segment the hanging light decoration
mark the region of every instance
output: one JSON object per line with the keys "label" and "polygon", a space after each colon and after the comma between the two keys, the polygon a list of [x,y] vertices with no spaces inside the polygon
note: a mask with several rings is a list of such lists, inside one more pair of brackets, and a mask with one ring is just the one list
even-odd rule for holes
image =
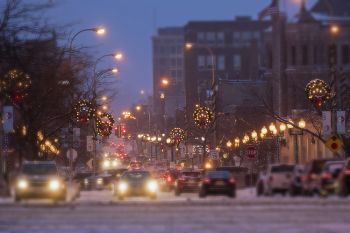
{"label": "hanging light decoration", "polygon": [[86,123],[90,121],[95,115],[95,108],[94,108],[92,103],[88,100],[85,99],[81,100],[74,106],[74,119],[79,123]]}
{"label": "hanging light decoration", "polygon": [[309,82],[306,86],[305,90],[307,97],[316,108],[320,108],[328,101],[332,98],[331,88],[330,87],[325,81],[318,79],[314,79]]}
{"label": "hanging light decoration", "polygon": [[113,128],[114,122],[115,122],[113,117],[111,114],[107,113],[103,113],[97,117],[96,120],[96,127],[98,135],[105,137],[107,137],[111,135]]}
{"label": "hanging light decoration", "polygon": [[197,127],[202,128],[208,128],[211,123],[212,123],[214,119],[214,115],[212,111],[207,107],[198,105],[196,105],[195,108],[193,115],[194,122]]}
{"label": "hanging light decoration", "polygon": [[185,140],[186,134],[184,130],[180,128],[173,128],[170,133],[169,136],[171,140],[175,142],[175,144],[179,144]]}
{"label": "hanging light decoration", "polygon": [[29,75],[24,73],[24,72],[14,69],[12,69],[4,75],[3,79],[0,82],[0,93],[4,93],[6,97],[10,99],[13,104],[18,104],[22,102],[23,100],[28,94],[27,92],[31,85],[31,79]]}

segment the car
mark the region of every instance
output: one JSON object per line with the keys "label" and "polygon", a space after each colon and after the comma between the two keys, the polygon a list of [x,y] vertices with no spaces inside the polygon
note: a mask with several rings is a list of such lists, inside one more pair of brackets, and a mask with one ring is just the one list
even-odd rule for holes
{"label": "car", "polygon": [[304,166],[300,165],[296,165],[293,170],[291,180],[290,178],[289,195],[293,197],[295,196],[302,195],[303,193],[302,177],[303,175],[304,170]]}
{"label": "car", "polygon": [[305,165],[304,173],[302,177],[303,190],[303,194],[307,196],[318,194],[320,193],[321,175],[324,166],[327,161],[328,160],[323,159],[319,159],[317,160],[313,160],[309,162]]}
{"label": "car", "polygon": [[110,173],[106,172],[101,172],[103,173],[94,174],[84,179],[83,189],[86,190],[102,190],[110,188],[110,186],[114,177]]}
{"label": "car", "polygon": [[327,161],[324,166],[321,174],[320,195],[324,196],[328,196],[330,194],[335,194],[335,193],[337,189],[338,182],[337,184],[338,177],[344,166],[344,161]]}
{"label": "car", "polygon": [[203,178],[200,184],[199,197],[202,198],[206,197],[207,195],[214,194],[223,194],[233,198],[236,197],[236,181],[234,177],[232,176],[230,172],[226,171],[209,171]]}
{"label": "car", "polygon": [[273,195],[278,192],[284,195],[286,194],[289,188],[290,181],[294,167],[294,165],[280,164],[275,164],[273,165],[269,165],[266,175],[267,175],[265,194],[266,195]]}
{"label": "car", "polygon": [[344,164],[344,166],[339,175],[338,180],[338,189],[337,191],[338,195],[345,197],[349,196],[350,194],[350,159],[347,159]]}
{"label": "car", "polygon": [[22,164],[19,174],[16,179],[14,188],[15,194],[15,201],[19,202],[24,199],[33,198],[48,198],[52,199],[56,201],[66,201],[67,192],[66,183],[63,177],[60,176],[55,162],[47,161],[27,161]]}
{"label": "car", "polygon": [[118,197],[119,200],[122,200],[127,197],[134,196],[147,196],[152,199],[156,199],[158,191],[158,184],[155,179],[153,179],[149,171],[139,170],[135,170],[131,171],[126,171],[120,179],[115,185],[113,189],[113,194]]}
{"label": "car", "polygon": [[180,173],[178,170],[174,169],[169,169],[165,174],[165,189],[168,191],[172,191],[174,189],[176,180],[177,180]]}
{"label": "car", "polygon": [[74,180],[79,184],[81,189],[84,189],[84,182],[86,178],[91,177],[94,173],[91,171],[81,171],[79,172],[78,172],[74,175],[73,180]]}
{"label": "car", "polygon": [[190,170],[183,170],[185,171],[181,171],[175,183],[174,192],[176,196],[182,195],[181,194],[181,193],[186,192],[197,192],[199,188],[199,186],[201,179],[201,173],[200,171]]}
{"label": "car", "polygon": [[143,165],[141,161],[131,161],[129,165],[129,170],[141,170],[143,169]]}

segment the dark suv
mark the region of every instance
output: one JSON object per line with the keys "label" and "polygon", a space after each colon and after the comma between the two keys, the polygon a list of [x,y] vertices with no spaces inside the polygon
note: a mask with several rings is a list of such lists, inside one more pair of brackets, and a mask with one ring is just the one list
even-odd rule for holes
{"label": "dark suv", "polygon": [[37,198],[37,197],[54,199],[56,201],[62,201],[66,200],[66,194],[67,192],[65,180],[59,175],[58,170],[55,163],[50,161],[32,161],[30,162],[24,162],[21,168],[18,176],[15,183],[15,201],[18,202],[26,198]]}

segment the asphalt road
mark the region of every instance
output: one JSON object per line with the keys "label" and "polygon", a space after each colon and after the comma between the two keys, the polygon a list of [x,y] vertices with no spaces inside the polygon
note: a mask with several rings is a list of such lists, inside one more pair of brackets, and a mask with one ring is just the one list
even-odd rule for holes
{"label": "asphalt road", "polygon": [[223,197],[211,197],[204,199],[199,199],[196,194],[186,194],[176,197],[171,193],[162,193],[157,200],[153,201],[143,197],[131,198],[121,202],[111,196],[109,191],[96,192],[83,192],[81,197],[74,202],[63,204],[54,204],[49,201],[30,201],[15,205],[10,199],[0,201],[0,232],[13,233],[76,233],[85,232],[92,233],[99,232],[166,233],[228,232],[247,233],[255,232],[268,233],[322,233],[349,232],[350,226],[350,199],[340,199],[335,197],[327,199],[313,198],[294,198],[278,196],[273,198],[257,198],[248,190],[238,191],[238,197],[234,199]]}

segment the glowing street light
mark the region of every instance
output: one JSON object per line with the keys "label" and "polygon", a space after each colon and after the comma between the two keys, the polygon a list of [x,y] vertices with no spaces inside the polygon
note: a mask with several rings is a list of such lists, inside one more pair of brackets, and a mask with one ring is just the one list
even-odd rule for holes
{"label": "glowing street light", "polygon": [[123,54],[120,52],[118,52],[114,54],[114,58],[119,61],[120,60],[124,59],[123,58]]}
{"label": "glowing street light", "polygon": [[161,81],[161,85],[164,87],[168,86],[170,83],[169,79],[165,78],[162,78]]}
{"label": "glowing street light", "polygon": [[107,101],[108,99],[108,97],[106,96],[102,96],[101,99],[103,101]]}
{"label": "glowing street light", "polygon": [[104,35],[106,33],[106,29],[103,27],[97,27],[99,28],[95,28],[96,33],[99,35]]}
{"label": "glowing street light", "polygon": [[227,141],[226,146],[229,148],[233,147],[232,146],[232,142],[231,141]]}
{"label": "glowing street light", "polygon": [[332,26],[331,24],[330,31],[333,35],[337,35],[339,33],[340,29],[338,25],[333,24]]}
{"label": "glowing street light", "polygon": [[306,123],[305,120],[301,119],[300,120],[298,123],[299,128],[303,128],[302,129],[306,127]]}
{"label": "glowing street light", "polygon": [[254,130],[251,134],[252,139],[255,141],[257,140],[258,136],[257,132]]}
{"label": "glowing street light", "polygon": [[112,68],[111,71],[113,73],[118,73],[120,71],[116,68]]}
{"label": "glowing street light", "polygon": [[281,123],[279,127],[281,132],[284,132],[286,130],[287,126],[283,123]]}
{"label": "glowing street light", "polygon": [[264,125],[262,129],[261,128],[261,133],[265,135],[266,135],[268,131],[266,127]]}
{"label": "glowing street light", "polygon": [[142,107],[139,105],[138,105],[135,107],[136,111],[141,111]]}

